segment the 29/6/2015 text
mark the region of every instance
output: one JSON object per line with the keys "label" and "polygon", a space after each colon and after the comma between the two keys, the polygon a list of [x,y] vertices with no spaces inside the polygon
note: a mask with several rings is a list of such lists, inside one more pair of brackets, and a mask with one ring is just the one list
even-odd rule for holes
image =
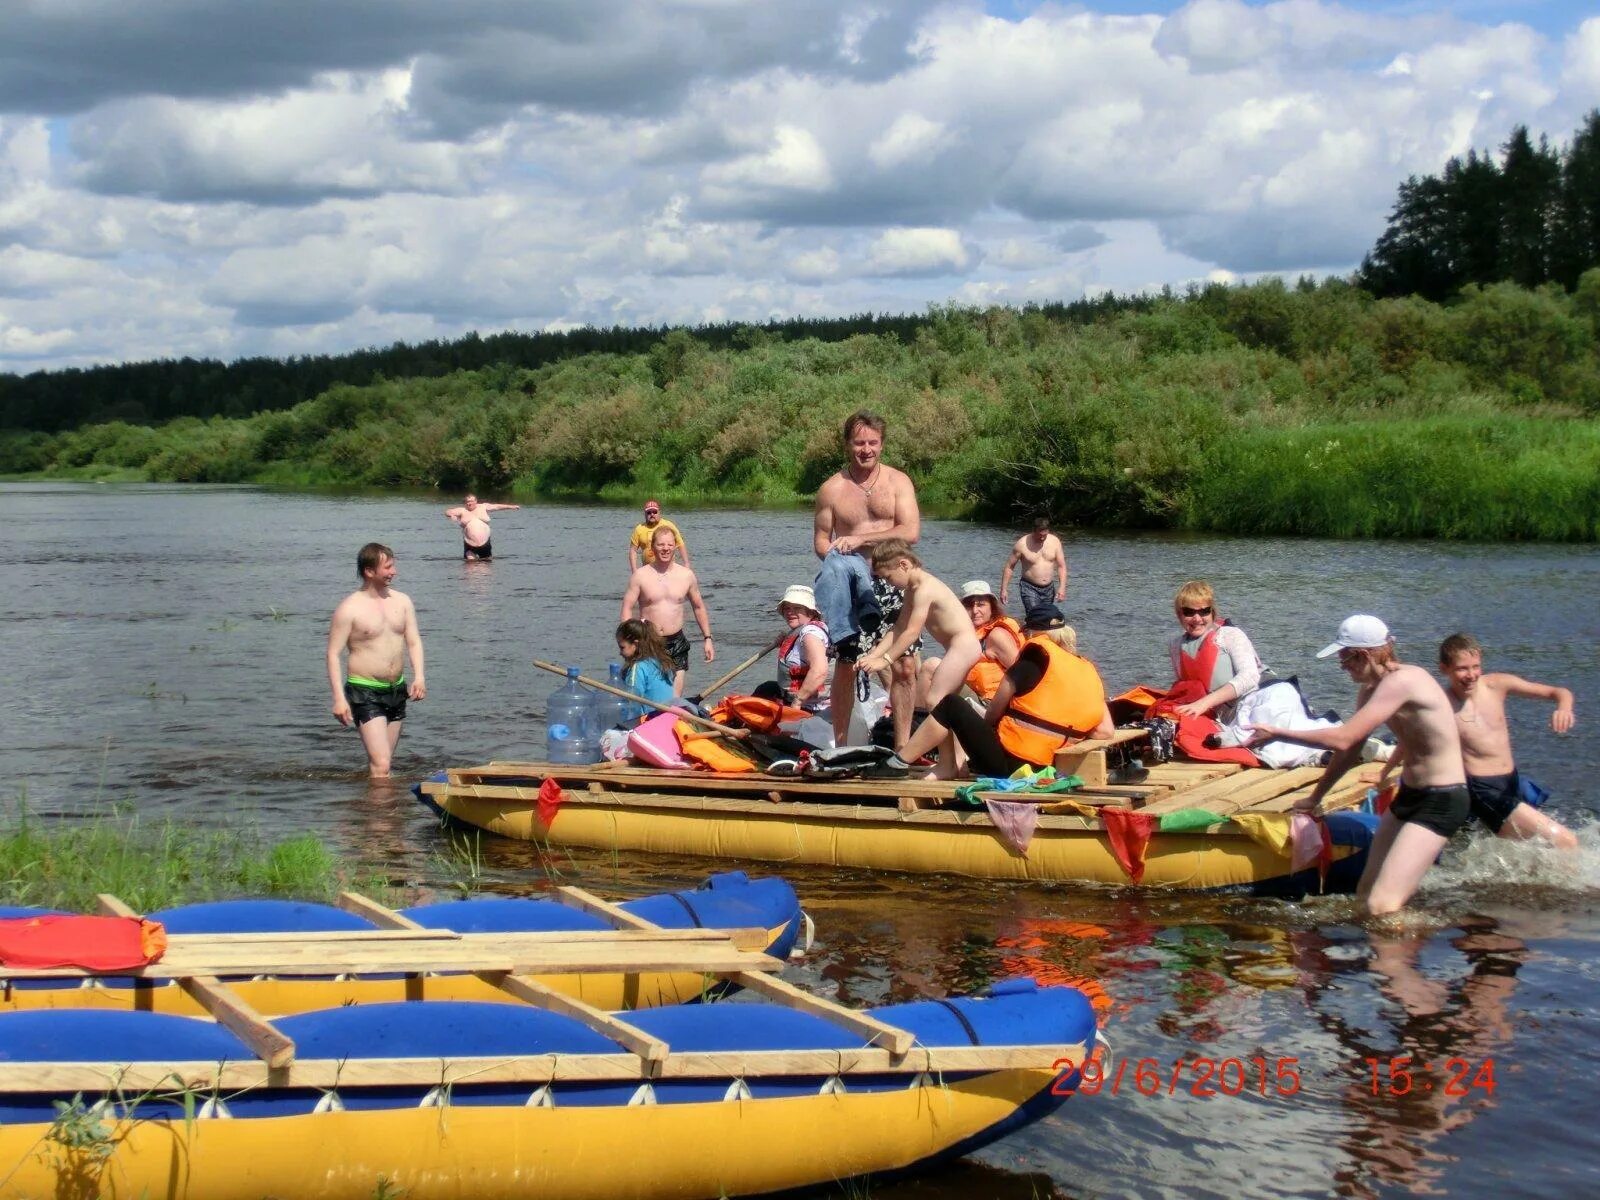
{"label": "29/6/2015 text", "polygon": [[[1284,1097],[1296,1095],[1303,1085],[1299,1057],[1176,1058],[1170,1062],[1153,1058],[1120,1059],[1111,1067],[1097,1054],[1083,1064],[1080,1078],[1076,1060],[1062,1058],[1053,1065],[1060,1074],[1052,1089],[1053,1094],[1119,1094],[1125,1086],[1142,1096],[1185,1094],[1203,1098],[1251,1094]],[[1478,1061],[1452,1057],[1428,1064],[1410,1056],[1366,1057],[1364,1079],[1372,1095],[1402,1096],[1437,1091],[1448,1097],[1466,1097],[1476,1090],[1492,1096],[1495,1086],[1493,1058]]]}

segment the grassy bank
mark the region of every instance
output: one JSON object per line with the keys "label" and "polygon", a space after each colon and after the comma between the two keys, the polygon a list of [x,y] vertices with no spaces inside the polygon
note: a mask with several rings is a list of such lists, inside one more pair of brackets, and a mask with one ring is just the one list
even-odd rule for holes
{"label": "grassy bank", "polygon": [[35,906],[81,912],[94,912],[96,895],[111,892],[140,912],[150,912],[177,904],[237,896],[282,897],[331,902],[340,890],[352,888],[382,897],[388,890],[382,879],[343,866],[328,847],[309,834],[270,844],[251,834],[237,831],[197,832],[166,821],[148,822],[128,813],[110,813],[96,820],[44,820],[23,811],[0,823],[0,904]]}
{"label": "grassy bank", "polygon": [[0,435],[0,471],[70,477],[484,490],[496,496],[802,503],[840,462],[838,425],[851,410],[870,405],[891,420],[887,459],[910,471],[926,504],[941,511],[1007,520],[1038,511],[1085,526],[1318,535],[1597,540],[1600,528],[1600,271],[1591,271],[1570,296],[1557,289],[1471,288],[1449,307],[1412,299],[1379,301],[1347,285],[1215,287],[1078,322],[1009,309],[936,311],[912,336],[862,335],[831,342],[750,336],[739,347],[712,349],[679,331],[642,354],[590,354],[529,370],[504,367],[334,389],[292,409],[241,419],[182,419],[157,428],[115,423],[55,434]]}

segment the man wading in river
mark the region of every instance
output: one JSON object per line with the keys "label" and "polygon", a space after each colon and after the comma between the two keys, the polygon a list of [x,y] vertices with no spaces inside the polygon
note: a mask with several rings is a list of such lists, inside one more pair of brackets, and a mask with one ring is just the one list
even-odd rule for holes
{"label": "man wading in river", "polygon": [[[333,612],[327,648],[328,675],[333,695],[332,715],[343,725],[356,724],[368,757],[371,777],[389,777],[394,749],[400,737],[407,699],[421,701],[426,695],[423,648],[411,599],[390,587],[397,572],[393,551],[380,543],[369,543],[360,549],[356,563],[362,587],[344,599]],[[415,678],[408,685],[404,675],[404,663],[408,653]],[[341,674],[341,653],[348,651],[348,676]]]}
{"label": "man wading in river", "polygon": [[715,656],[708,612],[701,595],[695,572],[673,561],[678,548],[675,534],[667,528],[658,528],[652,540],[652,561],[634,571],[622,601],[620,621],[631,619],[636,604],[642,618],[652,624],[663,637],[674,664],[674,695],[681,697],[684,693],[690,645],[684,633],[683,603],[688,600],[702,635],[704,661],[709,664]]}
{"label": "man wading in river", "polygon": [[482,503],[472,494],[468,494],[464,499],[463,505],[445,510],[445,516],[461,527],[463,536],[463,560],[487,560],[492,558],[490,514],[497,511],[519,510],[520,506],[513,504]]}

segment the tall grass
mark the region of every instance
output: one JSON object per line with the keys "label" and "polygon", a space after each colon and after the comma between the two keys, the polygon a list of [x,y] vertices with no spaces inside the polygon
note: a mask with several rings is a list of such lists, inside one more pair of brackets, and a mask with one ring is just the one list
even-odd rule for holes
{"label": "tall grass", "polygon": [[1331,424],[1310,429],[1235,428],[1211,446],[1205,468],[1198,472],[1183,523],[1189,528],[1259,534],[1317,533],[1340,537],[1440,537],[1466,539],[1600,540],[1600,423],[1551,422],[1501,416],[1492,419],[1439,417],[1400,423]]}
{"label": "tall grass", "polygon": [[112,810],[95,819],[41,819],[22,808],[0,825],[0,903],[92,912],[97,894],[111,892],[141,913],[177,904],[237,896],[276,896],[328,901],[346,887],[386,896],[388,887],[380,877],[342,865],[330,849],[310,834],[269,844],[253,833],[235,830],[195,831],[168,820],[149,822],[128,811]]}

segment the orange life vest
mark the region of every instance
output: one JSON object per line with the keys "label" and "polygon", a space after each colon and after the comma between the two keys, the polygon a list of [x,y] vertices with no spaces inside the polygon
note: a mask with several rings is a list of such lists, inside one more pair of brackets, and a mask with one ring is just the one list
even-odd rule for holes
{"label": "orange life vest", "polygon": [[1043,634],[1030,638],[1024,646],[1040,646],[1048,659],[1045,671],[1037,687],[1012,700],[995,728],[1003,747],[1022,760],[1040,766],[1050,765],[1057,750],[1071,738],[1082,737],[1097,726],[1105,711],[1104,687],[1095,667],[1087,660],[1064,650]]}
{"label": "orange life vest", "polygon": [[759,770],[756,763],[733,748],[736,744],[722,734],[711,730],[701,729],[680,720],[675,724],[675,731],[679,740],[683,757],[699,765],[720,773],[747,773]]}
{"label": "orange life vest", "polygon": [[800,722],[812,715],[799,708],[780,704],[775,701],[748,695],[728,695],[711,710],[711,720],[738,728],[747,728],[764,733],[776,733],[781,722]]}
{"label": "orange life vest", "polygon": [[[985,645],[984,656],[970,671],[965,681],[979,697],[986,701],[992,697],[1004,676],[1006,668],[990,655]],[[984,643],[991,632],[998,628],[1006,629],[1015,640],[1019,648],[1024,642],[1021,627],[1015,619],[1002,614],[974,630],[980,643]]]}

